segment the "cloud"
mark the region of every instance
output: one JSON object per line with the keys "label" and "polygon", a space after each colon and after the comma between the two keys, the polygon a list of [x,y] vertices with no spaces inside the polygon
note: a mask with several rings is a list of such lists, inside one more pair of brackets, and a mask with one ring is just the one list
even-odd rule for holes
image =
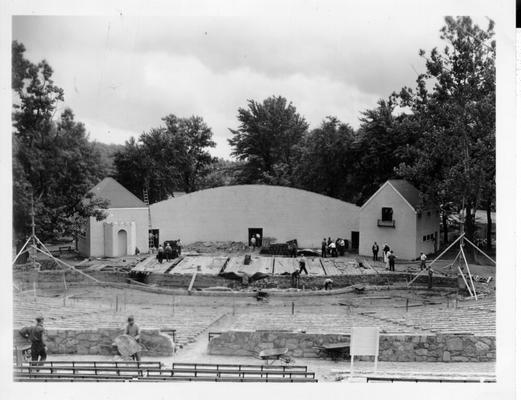
{"label": "cloud", "polygon": [[360,112],[376,106],[377,100],[406,85],[413,85],[417,73],[423,69],[423,61],[418,55],[418,48],[429,49],[439,44],[439,32],[444,20],[435,14],[414,18],[346,14],[333,17],[206,17],[13,17],[13,37],[26,45],[28,58],[34,61],[46,58],[55,70],[55,82],[65,90],[65,105],[73,109],[78,120],[85,122],[94,139],[122,143],[131,135],[137,136],[143,132],[160,125],[162,116],[173,113],[179,116],[201,115],[213,130],[218,147],[212,152],[226,157],[230,151],[226,139],[231,136],[228,129],[237,127],[237,108],[246,106],[247,98],[260,101],[271,95],[281,95],[292,101],[298,110],[314,128],[326,115],[333,115],[357,128]]}

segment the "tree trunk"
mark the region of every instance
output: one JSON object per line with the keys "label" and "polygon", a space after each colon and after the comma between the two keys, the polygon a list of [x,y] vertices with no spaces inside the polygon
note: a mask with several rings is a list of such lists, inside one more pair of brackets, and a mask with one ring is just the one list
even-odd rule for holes
{"label": "tree trunk", "polygon": [[491,250],[492,248],[492,217],[491,219],[492,204],[491,200],[488,200],[487,203],[487,250]]}
{"label": "tree trunk", "polygon": [[474,239],[474,231],[475,229],[472,211],[472,207],[470,205],[466,205],[465,210],[465,234],[468,240],[472,241],[473,243]]}
{"label": "tree trunk", "polygon": [[444,211],[442,216],[443,232],[443,241],[445,245],[448,244],[448,219],[446,211],[445,213]]}

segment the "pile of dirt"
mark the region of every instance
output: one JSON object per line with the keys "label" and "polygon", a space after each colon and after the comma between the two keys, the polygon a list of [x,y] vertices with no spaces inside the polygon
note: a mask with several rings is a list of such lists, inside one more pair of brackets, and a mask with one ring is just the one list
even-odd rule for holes
{"label": "pile of dirt", "polygon": [[206,242],[195,242],[184,246],[182,252],[194,251],[198,253],[217,253],[221,252],[230,253],[245,253],[249,251],[248,247],[245,243],[241,242],[228,241],[216,242],[212,242],[208,241]]}

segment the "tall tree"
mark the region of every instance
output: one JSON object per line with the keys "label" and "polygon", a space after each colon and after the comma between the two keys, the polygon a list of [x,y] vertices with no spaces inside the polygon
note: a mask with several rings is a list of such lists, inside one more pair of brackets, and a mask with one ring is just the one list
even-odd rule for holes
{"label": "tall tree", "polygon": [[475,210],[485,201],[493,205],[495,189],[494,179],[495,173],[495,56],[494,24],[491,20],[487,29],[483,30],[468,17],[445,17],[445,25],[441,30],[441,38],[448,43],[441,52],[435,47],[427,58],[425,51],[420,50],[420,55],[426,59],[426,72],[418,76],[416,91],[405,87],[400,94],[401,105],[411,108],[414,115],[424,128],[424,132],[419,141],[415,162],[402,165],[399,172],[424,188],[441,204],[452,202],[465,212],[465,231],[468,238],[473,240],[475,229]]}
{"label": "tall tree", "polygon": [[148,190],[149,202],[155,202],[165,200],[176,191],[190,192],[198,190],[213,161],[208,148],[216,146],[212,139],[212,132],[201,117],[179,118],[172,114],[163,118],[164,126],[152,129],[147,133],[143,133],[137,142],[133,137],[127,141],[124,148],[115,154],[114,163],[116,170],[116,179],[123,185],[139,197],[142,197],[144,188]]}
{"label": "tall tree", "polygon": [[353,167],[356,155],[354,148],[355,132],[349,125],[341,122],[336,117],[327,117],[322,123],[320,127],[306,134],[302,141],[294,178],[297,186],[307,190],[348,201],[353,201],[355,191],[353,187]]}
{"label": "tall tree", "polygon": [[395,102],[391,99],[386,100],[380,99],[377,103],[377,108],[362,111],[361,125],[356,134],[355,146],[356,150],[356,157],[353,164],[355,185],[358,189],[359,195],[355,201],[360,204],[367,200],[386,180],[397,177],[395,170],[401,163],[412,158],[411,149],[416,140],[416,130],[417,126],[411,125],[405,116],[395,116]]}
{"label": "tall tree", "polygon": [[73,111],[65,109],[57,122],[54,118],[58,102],[63,100],[63,90],[55,85],[52,79],[53,70],[45,60],[35,65],[24,58],[24,45],[13,41],[13,88],[15,95],[13,118],[14,131],[13,140],[13,206],[15,236],[19,239],[28,234],[30,230],[29,218],[30,196],[33,195],[35,205],[37,233],[43,240],[54,239],[64,235],[74,235],[77,231],[75,221],[78,213],[103,218],[102,214],[97,211],[99,207],[103,207],[103,202],[90,197],[84,198],[87,191],[104,175],[99,166],[99,155],[89,142],[83,124],[75,121]]}
{"label": "tall tree", "polygon": [[232,148],[232,156],[243,162],[243,167],[239,174],[240,183],[253,183],[286,184],[290,183],[294,167],[294,160],[297,146],[308,128],[308,124],[302,116],[298,114],[294,105],[281,96],[272,96],[260,103],[249,99],[247,108],[238,108],[239,129],[229,129],[233,136],[229,141]]}

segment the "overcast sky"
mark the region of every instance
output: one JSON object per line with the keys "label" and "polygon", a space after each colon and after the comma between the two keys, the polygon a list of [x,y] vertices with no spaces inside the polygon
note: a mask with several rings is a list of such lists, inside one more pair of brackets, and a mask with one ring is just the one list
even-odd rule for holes
{"label": "overcast sky", "polygon": [[325,116],[333,115],[357,128],[361,111],[376,106],[377,100],[406,85],[414,85],[417,71],[423,71],[424,62],[418,55],[419,48],[429,49],[440,44],[439,32],[444,20],[440,15],[415,17],[366,17],[343,15],[336,18],[196,17],[48,17],[13,17],[13,38],[25,44],[27,57],[34,63],[44,58],[53,66],[55,83],[66,91],[64,106],[72,107],[78,121],[84,122],[92,139],[108,143],[119,143],[161,124],[160,118],[170,113],[183,117],[200,114],[212,129],[217,146],[212,154],[228,158],[230,150],[226,140],[231,135],[228,128],[237,128],[237,108],[246,106],[247,98],[261,101],[272,94],[285,96],[309,122],[311,128],[318,126]]}

